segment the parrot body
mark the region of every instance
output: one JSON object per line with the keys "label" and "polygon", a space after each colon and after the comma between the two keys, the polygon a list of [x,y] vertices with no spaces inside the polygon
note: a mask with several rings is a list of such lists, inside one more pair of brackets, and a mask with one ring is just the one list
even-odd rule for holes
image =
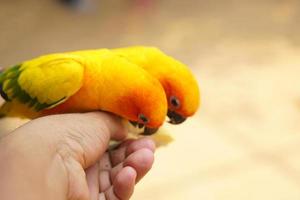
{"label": "parrot body", "polygon": [[94,53],[91,51],[82,51],[54,54],[39,57],[22,63],[6,70],[0,74],[0,94],[7,101],[0,109],[1,115],[10,116],[20,116],[32,118],[53,114],[76,112],[85,112],[101,110],[111,112],[131,121],[145,126],[150,129],[159,127],[163,124],[167,111],[167,100],[163,88],[157,79],[152,76],[142,68],[117,55],[106,49],[102,49]]}
{"label": "parrot body", "polygon": [[153,47],[135,46],[137,47],[131,47],[115,49],[114,48],[113,52],[127,59],[131,62],[143,68],[154,77],[158,79],[164,88],[167,97],[168,105],[168,115],[172,124],[177,124],[181,123],[188,117],[192,116],[196,112],[199,107],[200,101],[200,91],[196,80],[191,72],[186,65],[165,54],[157,48]]}

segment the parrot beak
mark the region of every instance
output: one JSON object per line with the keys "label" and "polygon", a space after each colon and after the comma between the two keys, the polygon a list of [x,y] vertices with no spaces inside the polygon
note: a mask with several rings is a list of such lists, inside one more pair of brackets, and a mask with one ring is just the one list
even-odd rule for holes
{"label": "parrot beak", "polygon": [[183,122],[187,119],[174,111],[170,111],[170,109],[167,114],[167,116],[168,116],[170,120],[169,123],[174,124],[174,125],[183,123]]}
{"label": "parrot beak", "polygon": [[141,134],[147,136],[155,134],[158,130],[158,128],[153,128],[145,127],[144,132]]}

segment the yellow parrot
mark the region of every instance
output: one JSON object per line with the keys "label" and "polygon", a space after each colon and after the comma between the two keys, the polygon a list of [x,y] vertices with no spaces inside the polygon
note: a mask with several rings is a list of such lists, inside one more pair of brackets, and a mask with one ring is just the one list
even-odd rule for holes
{"label": "yellow parrot", "polygon": [[13,67],[7,69],[0,74],[0,94],[6,101],[0,109],[1,116],[14,116],[32,118],[53,114],[76,112],[85,112],[101,110],[110,112],[120,116],[144,128],[144,135],[153,134],[163,123],[167,114],[167,109],[168,105],[165,92],[159,81],[142,68],[124,58],[119,56],[107,49],[101,49],[94,53],[91,51],[82,51],[52,54],[43,56],[27,61]]}
{"label": "yellow parrot", "polygon": [[168,116],[170,119],[169,123],[175,124],[179,124],[185,121],[187,117],[191,116],[198,110],[200,102],[200,91],[197,82],[188,67],[182,63],[169,56],[168,56],[158,49],[154,47],[136,46],[132,47],[114,49],[113,52],[127,59],[131,62],[143,68],[153,76],[158,79],[164,88],[167,97],[168,105]]}

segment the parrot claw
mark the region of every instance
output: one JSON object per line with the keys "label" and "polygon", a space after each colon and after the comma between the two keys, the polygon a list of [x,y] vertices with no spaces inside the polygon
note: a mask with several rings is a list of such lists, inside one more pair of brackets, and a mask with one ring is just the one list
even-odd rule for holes
{"label": "parrot claw", "polygon": [[128,121],[135,127],[137,127],[138,123],[134,121]]}
{"label": "parrot claw", "polygon": [[144,124],[132,121],[128,121],[135,127],[138,127],[140,129],[144,128]]}
{"label": "parrot claw", "polygon": [[139,122],[129,121],[133,126],[140,129],[144,128],[143,132],[139,134],[147,136],[152,135],[158,131],[158,128],[153,128],[145,127],[144,124],[138,123]]}

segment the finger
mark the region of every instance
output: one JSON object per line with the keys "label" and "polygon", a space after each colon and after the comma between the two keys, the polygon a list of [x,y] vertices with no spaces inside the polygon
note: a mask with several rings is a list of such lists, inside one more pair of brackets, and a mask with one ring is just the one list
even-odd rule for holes
{"label": "finger", "polygon": [[137,173],[136,183],[137,182],[141,179],[141,178],[145,176],[146,174],[151,168],[153,164],[154,160],[154,155],[152,151],[148,149],[144,148],[143,148],[128,156],[126,160],[124,162],[124,166],[129,166],[135,169]]}
{"label": "finger", "polygon": [[[95,163],[106,150],[110,139],[112,138],[117,140],[122,139],[126,136],[126,132],[121,123],[120,119],[112,115],[102,112],[92,112],[94,113],[76,114],[69,114],[49,116],[35,120],[26,126],[33,131],[40,130],[45,130],[42,137],[49,137],[46,139],[52,143],[53,139],[63,150],[59,149],[59,152],[63,154],[71,154],[83,167],[85,169]],[[49,126],[54,127],[50,130],[46,130],[44,129]],[[55,141],[58,137],[59,141]]]}
{"label": "finger", "polygon": [[114,182],[115,179],[118,174],[123,168],[129,166],[133,168],[137,172],[137,176],[136,180],[139,181],[151,168],[154,160],[154,156],[152,151],[146,148],[142,148],[131,154],[122,162],[116,166],[112,168],[110,173],[112,182]]}
{"label": "finger", "polygon": [[90,167],[86,170],[86,178],[89,190],[90,195],[90,199],[93,200],[98,200],[99,192],[99,178],[98,180],[99,174],[99,166],[97,162],[96,164]]}
{"label": "finger", "polygon": [[120,199],[125,200],[129,199],[132,195],[133,193],[137,175],[136,171],[133,168],[129,167],[124,167],[116,177],[113,183],[113,190],[115,195]]}
{"label": "finger", "polygon": [[111,165],[110,159],[108,153],[105,153],[102,157],[99,162],[99,188],[100,192],[103,192],[107,190],[111,185],[111,179],[110,175]]}
{"label": "finger", "polygon": [[[73,120],[69,122],[74,126],[76,122],[80,124],[77,125],[82,126],[86,126],[86,128],[94,129],[97,131],[99,131],[97,135],[102,134],[100,135],[104,134],[99,132],[103,131],[110,136],[110,139],[119,140],[123,140],[126,136],[126,131],[121,122],[121,118],[118,117],[114,115],[106,113],[107,112],[89,112],[91,113],[75,114],[56,115],[52,117],[63,117],[63,116],[67,117],[72,117],[76,118],[76,121],[73,121],[75,119],[71,118],[68,119]],[[108,129],[105,132],[104,129]]]}
{"label": "finger", "polygon": [[151,150],[154,154],[156,146],[154,142],[151,138],[147,137],[142,137],[144,138],[139,138],[139,139],[133,142],[129,145],[128,146],[127,150],[126,151],[126,156],[127,156],[136,151],[140,149],[145,148]]}
{"label": "finger", "polygon": [[128,140],[124,142],[116,149],[115,150],[109,151],[111,160],[112,166],[115,166],[124,161],[127,156],[136,151],[143,148],[146,148],[152,151],[153,153],[155,150],[155,143],[149,138],[145,137],[134,140]]}
{"label": "finger", "polygon": [[125,167],[119,172],[115,179],[113,183],[113,185],[109,190],[105,192],[106,200],[130,200],[128,199],[132,196],[134,189],[136,178],[137,175],[135,170],[133,168],[129,167]]}
{"label": "finger", "polygon": [[[103,170],[100,175],[100,192],[106,191],[105,195],[101,193],[99,199],[104,199],[108,200],[120,198],[123,200],[122,198],[127,199],[126,195],[122,195],[118,196],[114,195],[112,187],[110,187],[112,181],[114,185],[117,181],[119,174],[123,172],[123,170],[129,167],[134,170],[136,175],[135,180],[136,182],[142,178],[150,169],[153,163],[154,158],[153,153],[155,149],[155,146],[152,141],[148,138],[140,138],[140,139],[128,142],[126,141],[120,145],[122,147],[113,151],[117,158],[123,161],[116,166],[111,169],[111,163],[109,161],[108,154],[106,153],[100,165]],[[126,158],[126,152],[133,152]],[[121,154],[124,159],[123,159],[117,154]],[[118,187],[113,186],[118,192]],[[109,171],[110,169],[110,177],[108,177]],[[130,193],[130,190],[124,190]],[[110,160],[114,157],[111,155]],[[128,195],[127,194],[128,198],[132,195]],[[129,183],[128,187],[131,185]]]}
{"label": "finger", "polygon": [[101,200],[107,200],[105,196],[105,193],[101,193],[100,192],[99,197],[98,199]]}
{"label": "finger", "polygon": [[126,152],[127,146],[121,146],[123,147],[118,147],[117,149],[110,151],[108,151],[108,155],[109,155],[112,166],[113,167],[117,165],[123,161],[126,157]]}

